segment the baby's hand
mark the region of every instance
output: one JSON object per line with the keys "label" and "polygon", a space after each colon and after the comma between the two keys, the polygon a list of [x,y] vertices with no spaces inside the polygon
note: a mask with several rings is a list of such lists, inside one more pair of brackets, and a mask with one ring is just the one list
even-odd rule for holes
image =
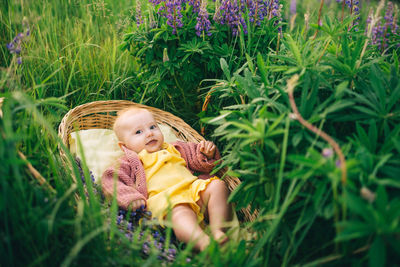
{"label": "baby's hand", "polygon": [[142,205],[145,206],[146,206],[146,202],[145,201],[140,199],[141,200],[134,200],[132,203],[131,208],[134,212],[135,211],[141,207]]}
{"label": "baby's hand", "polygon": [[201,141],[199,145],[200,145],[200,152],[202,152],[207,158],[208,159],[212,159],[214,157],[216,149],[216,147],[214,143],[210,141]]}

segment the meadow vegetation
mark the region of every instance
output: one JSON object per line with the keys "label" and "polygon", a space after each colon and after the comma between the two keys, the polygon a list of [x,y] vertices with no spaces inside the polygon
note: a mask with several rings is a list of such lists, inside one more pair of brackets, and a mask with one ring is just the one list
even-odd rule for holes
{"label": "meadow vegetation", "polygon": [[[0,91],[2,115],[0,119],[0,214],[0,257],[2,266],[47,266],[51,265],[210,266],[399,266],[400,256],[400,81],[399,57],[400,49],[399,9],[395,2],[385,1],[250,0],[246,1],[218,0],[214,1],[154,0],[149,1],[83,0],[4,0],[0,8]],[[223,164],[218,168],[227,168],[229,174],[239,177],[242,182],[229,198],[238,209],[249,205],[259,213],[253,222],[242,222],[239,239],[233,239],[221,248],[214,242],[203,253],[192,253],[190,247],[175,241],[170,228],[161,229],[151,224],[143,211],[130,215],[118,210],[115,201],[110,204],[104,201],[84,162],[76,162],[56,133],[62,118],[69,109],[88,101],[124,99],[164,109],[182,118],[194,128],[217,143],[223,154]],[[66,154],[72,168],[60,157],[60,149]]]}

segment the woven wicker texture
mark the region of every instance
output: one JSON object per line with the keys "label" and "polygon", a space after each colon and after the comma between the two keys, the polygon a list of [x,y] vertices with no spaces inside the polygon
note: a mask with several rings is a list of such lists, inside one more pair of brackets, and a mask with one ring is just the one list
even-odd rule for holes
{"label": "woven wicker texture", "polygon": [[[184,141],[197,143],[204,139],[201,135],[187,124],[180,118],[168,112],[152,107],[123,100],[110,100],[106,101],[97,101],[84,104],[71,109],[64,117],[59,125],[58,134],[66,146],[69,147],[69,136],[71,132],[88,129],[112,129],[114,121],[118,111],[131,106],[142,108],[150,111],[158,123],[164,124],[170,126],[173,130],[177,137]],[[225,175],[224,180],[231,191],[241,182],[237,177],[232,177]],[[241,210],[239,216],[246,221],[253,221],[256,213],[250,213],[250,207]],[[66,156],[62,148],[60,149],[60,154],[65,160]],[[68,162],[67,159],[63,162]],[[221,176],[223,173],[219,173]]]}

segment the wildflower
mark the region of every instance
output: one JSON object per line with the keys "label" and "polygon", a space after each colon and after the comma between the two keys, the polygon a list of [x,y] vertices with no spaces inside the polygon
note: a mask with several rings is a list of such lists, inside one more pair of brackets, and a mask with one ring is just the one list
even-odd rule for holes
{"label": "wildflower", "polygon": [[259,1],[249,1],[246,3],[248,10],[249,21],[253,23],[254,22],[255,22],[259,25],[260,25],[260,21],[258,20],[258,16],[259,10],[258,12]]}
{"label": "wildflower", "polygon": [[325,148],[321,151],[323,152],[321,153],[323,157],[328,158],[330,158],[333,154],[333,150],[330,148]]}
{"label": "wildflower", "polygon": [[165,2],[167,14],[166,16],[167,18],[167,24],[171,27],[173,28],[172,34],[176,34],[177,32],[177,28],[181,28],[183,26],[181,10],[182,8],[181,4],[182,0],[166,0]]}
{"label": "wildflower", "polygon": [[272,8],[270,13],[270,17],[271,19],[274,15],[276,17],[280,15],[279,12],[279,0],[273,0],[272,3]]}
{"label": "wildflower", "polygon": [[[161,0],[149,0],[149,2],[153,4],[155,6],[161,3]],[[138,2],[140,2],[139,0]]]}
{"label": "wildflower", "polygon": [[232,33],[233,35],[237,35],[237,31],[239,23],[238,14],[237,15],[238,11],[237,1],[233,0],[233,2],[230,0],[223,0],[221,3],[220,9],[222,14],[222,18],[223,18],[221,22],[222,24],[226,24],[232,29]]}
{"label": "wildflower", "polygon": [[198,15],[197,19],[197,23],[195,27],[196,31],[196,34],[200,37],[203,32],[203,34],[205,33],[209,36],[211,36],[211,33],[209,31],[211,23],[210,22],[208,18],[208,15],[206,7],[207,7],[207,0],[202,0],[201,6]]}
{"label": "wildflower", "polygon": [[278,29],[279,33],[283,34],[282,33],[282,28],[280,25],[282,18],[281,13],[283,6],[282,4],[279,4],[279,0],[273,0],[272,9],[270,14],[270,18],[275,17],[277,17],[277,19],[274,24],[275,26],[279,25]]}
{"label": "wildflower", "polygon": [[357,1],[357,0],[353,2],[352,11],[353,15],[354,13],[355,19],[353,21],[352,26],[356,32],[357,30],[358,32],[358,28],[357,25],[359,25],[360,16],[359,1]]}
{"label": "wildflower", "polygon": [[291,0],[290,5],[290,14],[292,15],[296,14],[297,1],[295,0]]}
{"label": "wildflower", "polygon": [[176,250],[172,248],[170,248],[170,250],[169,248],[166,256],[166,259],[171,262],[175,259],[176,255]]}
{"label": "wildflower", "polygon": [[120,225],[123,219],[123,215],[119,215],[118,217],[117,215],[117,224]]}
{"label": "wildflower", "polygon": [[238,33],[239,26],[240,22],[240,18],[241,14],[240,14],[238,5],[237,0],[222,0],[220,8],[222,18],[221,23],[222,24],[226,24],[230,27],[232,31],[232,35],[236,36]]}
{"label": "wildflower", "polygon": [[167,48],[164,48],[163,53],[163,61],[164,63],[168,61],[169,61],[168,53]]}
{"label": "wildflower", "polygon": [[148,242],[147,241],[143,243],[142,248],[142,252],[146,255],[148,255],[150,252],[150,246]]}
{"label": "wildflower", "polygon": [[189,0],[188,3],[188,4],[193,7],[192,8],[193,13],[199,13],[200,9],[201,9],[201,5],[203,4],[204,0],[203,1],[201,0]]}
{"label": "wildflower", "polygon": [[383,21],[377,21],[376,25],[372,28],[372,44],[375,45],[382,51],[386,48],[387,48],[391,34],[397,34],[393,30],[397,31],[397,25],[395,22],[395,17],[393,13],[394,7],[392,2],[388,2]]}
{"label": "wildflower", "polygon": [[371,24],[372,18],[372,8],[369,12],[368,16],[366,20],[366,25],[364,34],[365,32],[366,36],[368,34],[368,30]]}
{"label": "wildflower", "polygon": [[215,3],[215,10],[213,18],[213,20],[217,22],[218,23],[223,24],[222,21],[221,11],[220,7],[221,5],[219,0],[216,0]]}
{"label": "wildflower", "polygon": [[141,1],[137,0],[136,3],[136,23],[138,27],[143,23],[143,20],[141,12]]}
{"label": "wildflower", "polygon": [[27,23],[25,16],[22,22],[24,28],[27,28],[25,32],[21,32],[16,35],[11,42],[6,44],[6,46],[10,53],[19,56],[15,59],[17,60],[17,64],[20,65],[22,64],[22,58],[20,54],[21,54],[23,42],[24,43],[30,35],[30,29]]}
{"label": "wildflower", "polygon": [[336,167],[339,167],[337,168],[341,167],[341,162],[338,158],[338,161],[337,159],[335,163]]}
{"label": "wildflower", "polygon": [[309,14],[307,13],[304,14],[305,26],[308,31],[309,25]]}
{"label": "wildflower", "polygon": [[366,187],[362,187],[360,191],[360,194],[362,198],[366,200],[370,203],[374,202],[376,197],[376,194],[371,191],[371,190]]}
{"label": "wildflower", "polygon": [[119,215],[125,215],[126,213],[126,211],[122,209],[119,209],[118,214]]}

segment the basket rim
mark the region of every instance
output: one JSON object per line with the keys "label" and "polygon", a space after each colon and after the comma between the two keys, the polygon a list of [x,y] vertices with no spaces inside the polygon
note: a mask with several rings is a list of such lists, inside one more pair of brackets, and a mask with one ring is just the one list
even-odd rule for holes
{"label": "basket rim", "polygon": [[[127,100],[99,100],[85,103],[77,106],[69,110],[64,116],[59,125],[58,130],[58,134],[64,144],[69,148],[69,143],[68,138],[69,134],[75,131],[70,131],[71,124],[78,118],[88,116],[92,114],[107,113],[115,112],[129,106],[134,106],[146,109],[152,112],[158,122],[169,125],[170,126],[183,134],[186,140],[187,135],[191,136],[198,141],[204,140],[204,137],[202,136],[182,119],[168,111]],[[112,108],[103,110],[95,110],[91,111],[92,108],[98,106],[102,106],[106,107],[111,105],[115,105]],[[163,117],[167,118],[165,120],[159,119]],[[83,111],[83,114],[78,113]],[[104,129],[108,129],[105,126]],[[179,124],[176,126],[174,125]]]}

